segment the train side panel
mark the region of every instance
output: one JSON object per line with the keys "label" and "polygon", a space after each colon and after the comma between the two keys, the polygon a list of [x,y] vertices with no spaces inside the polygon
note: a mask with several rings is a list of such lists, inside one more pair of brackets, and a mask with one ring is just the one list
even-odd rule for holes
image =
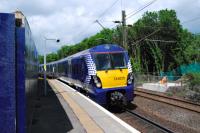
{"label": "train side panel", "polygon": [[73,58],[71,60],[71,67],[72,71],[71,72],[72,74],[70,78],[72,79],[70,80],[74,80],[72,82],[77,86],[82,87],[80,88],[84,88],[85,84],[84,84],[86,79],[87,71],[87,67],[83,56],[79,56],[81,57]]}

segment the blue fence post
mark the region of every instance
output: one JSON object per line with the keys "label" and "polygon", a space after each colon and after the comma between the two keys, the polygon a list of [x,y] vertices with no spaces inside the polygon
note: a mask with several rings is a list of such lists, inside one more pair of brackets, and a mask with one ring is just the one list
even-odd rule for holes
{"label": "blue fence post", "polygon": [[16,110],[15,105],[16,107],[15,96],[15,64],[15,18],[14,14],[12,14],[0,13],[0,132],[3,133],[15,133],[16,131]]}

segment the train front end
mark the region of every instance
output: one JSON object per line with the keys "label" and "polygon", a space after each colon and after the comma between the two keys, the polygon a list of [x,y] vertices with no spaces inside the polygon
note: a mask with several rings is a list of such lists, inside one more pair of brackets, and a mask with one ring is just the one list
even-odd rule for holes
{"label": "train front end", "polygon": [[93,58],[96,69],[96,75],[92,76],[93,85],[95,88],[96,95],[95,97],[95,101],[103,105],[107,104],[112,105],[127,105],[127,103],[132,101],[133,99],[133,92],[134,88],[133,83],[133,77],[131,65],[128,55],[127,51],[126,51],[122,48],[116,45],[104,45],[100,47],[98,48],[100,49],[96,49],[96,51],[92,53],[92,58]]}

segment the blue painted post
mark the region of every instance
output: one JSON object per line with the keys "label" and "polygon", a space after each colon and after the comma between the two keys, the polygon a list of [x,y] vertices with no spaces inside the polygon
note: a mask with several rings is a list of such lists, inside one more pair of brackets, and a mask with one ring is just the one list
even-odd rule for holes
{"label": "blue painted post", "polygon": [[15,133],[16,131],[16,112],[15,103],[16,105],[15,98],[15,48],[15,18],[14,14],[12,14],[0,13],[0,132],[3,133]]}

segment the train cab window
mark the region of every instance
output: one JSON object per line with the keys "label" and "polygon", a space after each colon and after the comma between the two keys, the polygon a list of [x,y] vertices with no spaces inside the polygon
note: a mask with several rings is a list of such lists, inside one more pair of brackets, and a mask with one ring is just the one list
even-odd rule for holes
{"label": "train cab window", "polygon": [[112,69],[111,62],[111,60],[109,54],[96,54],[95,53],[94,58],[96,65],[96,69],[99,70],[105,70]]}
{"label": "train cab window", "polygon": [[94,54],[94,58],[96,66],[96,69],[99,70],[103,70],[116,69],[125,68],[127,67],[125,58],[125,54],[121,52],[122,53],[115,53],[99,54]]}
{"label": "train cab window", "polygon": [[126,62],[124,53],[113,53],[111,54],[112,62],[114,69],[122,68],[126,68]]}

